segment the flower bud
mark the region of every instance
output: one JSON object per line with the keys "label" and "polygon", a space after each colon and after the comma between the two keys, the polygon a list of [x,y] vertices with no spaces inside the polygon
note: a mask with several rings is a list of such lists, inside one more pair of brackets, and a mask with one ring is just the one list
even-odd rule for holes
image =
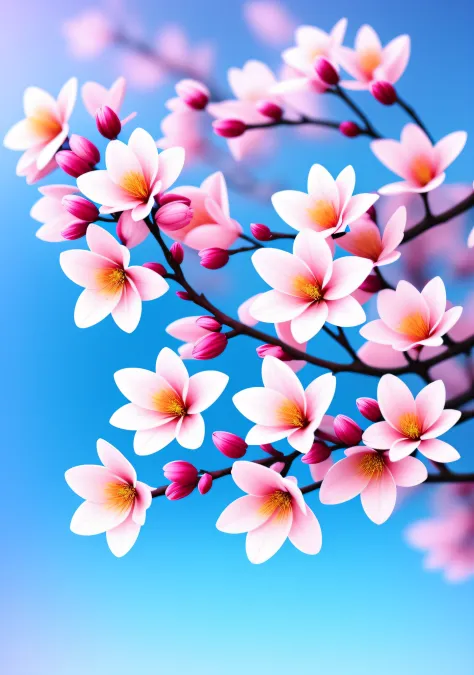
{"label": "flower bud", "polygon": [[215,358],[221,354],[225,349],[227,345],[227,336],[223,333],[210,333],[197,340],[192,351],[192,358],[199,360],[206,360]]}
{"label": "flower bud", "polygon": [[165,495],[169,500],[178,500],[186,497],[193,492],[196,484],[186,485],[182,485],[176,482],[173,482],[166,488]]}
{"label": "flower bud", "polygon": [[100,153],[98,149],[91,141],[86,138],[73,133],[69,140],[70,149],[78,156],[86,162],[92,167],[100,162]]}
{"label": "flower bud", "polygon": [[283,115],[283,111],[282,107],[271,101],[267,100],[257,101],[256,107],[257,111],[262,115],[276,121],[280,121]]}
{"label": "flower bud", "polygon": [[69,213],[78,219],[87,223],[92,223],[99,217],[99,210],[93,203],[82,196],[72,194],[70,195],[66,195],[62,200],[62,204]]}
{"label": "flower bud", "polygon": [[317,464],[326,460],[331,454],[331,450],[326,444],[322,442],[316,441],[308,452],[301,457],[301,461],[306,464]]}
{"label": "flower bud", "polygon": [[196,324],[202,328],[211,332],[220,332],[222,329],[222,324],[213,317],[211,316],[203,316],[196,319]]}
{"label": "flower bud", "polygon": [[280,346],[269,344],[263,344],[256,348],[257,355],[261,358],[265,358],[267,356],[272,356],[280,360],[288,360],[288,356]]}
{"label": "flower bud", "polygon": [[97,109],[95,117],[97,128],[101,135],[110,140],[115,140],[121,132],[122,126],[120,119],[113,109],[105,105]]}
{"label": "flower bud", "polygon": [[347,446],[354,446],[359,444],[362,438],[363,431],[357,423],[349,417],[344,415],[337,415],[334,420],[334,430],[336,435],[341,442],[342,443]]}
{"label": "flower bud", "polygon": [[272,238],[272,233],[269,227],[261,223],[251,223],[250,228],[251,232],[255,239],[259,241],[270,241]]}
{"label": "flower bud", "polygon": [[167,463],[163,468],[165,478],[173,482],[179,483],[181,485],[195,485],[198,477],[198,471],[196,467],[190,463],[182,460],[178,460]]}
{"label": "flower bud", "polygon": [[367,211],[366,210],[366,214],[372,221],[376,222],[377,218],[376,210],[374,205],[371,205]]}
{"label": "flower bud", "polygon": [[170,231],[175,231],[186,227],[191,222],[193,215],[193,209],[187,204],[182,201],[171,201],[165,205],[161,205],[156,214],[155,221],[158,227],[163,227]]}
{"label": "flower bud", "polygon": [[69,175],[76,178],[86,173],[91,171],[91,166],[72,151],[68,150],[61,150],[56,153],[55,158],[57,163],[62,170]]}
{"label": "flower bud", "polygon": [[269,468],[278,473],[282,473],[281,472],[285,467],[285,462],[274,462]]}
{"label": "flower bud", "polygon": [[213,127],[215,133],[220,136],[226,138],[233,138],[241,136],[245,131],[247,127],[243,121],[236,119],[223,119],[221,120],[216,120],[212,123]]}
{"label": "flower bud", "polygon": [[370,274],[362,283],[358,289],[368,293],[376,293],[383,288],[383,284],[379,277],[375,274]]}
{"label": "flower bud", "polygon": [[61,234],[64,239],[71,240],[75,240],[83,237],[86,233],[88,227],[90,223],[79,220],[70,224],[62,230],[61,229]]}
{"label": "flower bud", "polygon": [[326,57],[320,56],[315,60],[314,68],[317,74],[324,84],[330,86],[334,86],[338,84],[340,79],[339,74],[335,67]]}
{"label": "flower bud", "polygon": [[167,274],[167,270],[162,264],[154,262],[147,262],[143,264],[143,267],[145,267],[152,270],[161,276],[166,276]]}
{"label": "flower bud", "polygon": [[214,247],[209,247],[211,248],[206,248],[199,251],[199,255],[201,259],[201,265],[207,269],[215,270],[221,268],[225,266],[229,260],[229,255],[228,251],[220,248]]}
{"label": "flower bud", "polygon": [[370,86],[370,90],[374,98],[382,104],[389,106],[394,104],[397,100],[397,96],[396,91],[392,84],[386,81],[373,81]]}
{"label": "flower bud", "polygon": [[264,444],[260,445],[260,447],[263,451],[272,456],[276,458],[282,457],[283,453],[277,450],[270,444]]}
{"label": "flower bud", "polygon": [[161,207],[165,205],[172,202],[182,202],[187,205],[191,205],[191,200],[187,197],[180,195],[176,193],[167,193],[159,196],[159,203]]}
{"label": "flower bud", "polygon": [[345,136],[351,138],[357,137],[361,134],[362,130],[355,122],[351,121],[343,121],[339,126],[339,131]]}
{"label": "flower bud", "polygon": [[198,81],[190,79],[183,79],[176,84],[175,89],[179,97],[186,105],[195,110],[203,110],[209,102],[210,94],[209,89],[202,83]]}
{"label": "flower bud", "polygon": [[189,293],[186,291],[177,290],[176,293],[177,297],[178,297],[183,300],[189,301],[190,299]]}
{"label": "flower bud", "polygon": [[170,252],[172,256],[176,263],[180,265],[183,262],[184,258],[184,250],[182,246],[179,242],[174,242],[170,248]]}
{"label": "flower bud", "polygon": [[223,431],[217,431],[212,433],[212,439],[214,444],[219,451],[226,456],[232,459],[238,459],[244,456],[247,450],[248,446],[246,442],[242,438],[235,434]]}
{"label": "flower bud", "polygon": [[363,397],[356,400],[356,404],[360,413],[367,419],[373,422],[377,422],[383,419],[379,405],[377,400],[367,397]]}
{"label": "flower bud", "polygon": [[212,476],[208,473],[204,473],[206,474],[203,474],[198,483],[198,489],[201,495],[203,495],[210,491],[211,487],[212,489],[213,480]]}

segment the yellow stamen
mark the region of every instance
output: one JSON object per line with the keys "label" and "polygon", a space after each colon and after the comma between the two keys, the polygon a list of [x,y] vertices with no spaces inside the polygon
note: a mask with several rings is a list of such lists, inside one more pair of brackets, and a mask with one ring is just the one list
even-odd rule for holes
{"label": "yellow stamen", "polygon": [[411,169],[412,175],[416,182],[421,186],[425,186],[434,178],[435,172],[431,163],[426,157],[422,156],[418,156],[413,159],[411,165]]}
{"label": "yellow stamen", "polygon": [[287,399],[281,406],[277,412],[277,416],[283,426],[289,426],[297,428],[301,428],[305,426],[305,419],[303,413],[297,405],[291,400]]}
{"label": "yellow stamen", "polygon": [[27,118],[35,133],[43,137],[52,139],[59,134],[62,128],[61,123],[53,116],[49,110],[41,109],[37,109],[34,114]]}
{"label": "yellow stamen", "polygon": [[137,493],[136,488],[129,484],[120,482],[114,483],[111,482],[106,484],[105,489],[105,493],[108,507],[121,513],[127,511],[134,503]]}
{"label": "yellow stamen", "polygon": [[362,474],[371,478],[373,477],[377,478],[380,477],[383,472],[385,464],[382,455],[378,453],[368,453],[363,456],[359,465],[359,470]]}
{"label": "yellow stamen", "polygon": [[292,509],[292,499],[289,493],[278,490],[267,496],[266,500],[259,509],[260,513],[268,517],[272,516],[277,510],[276,519],[281,520],[285,520],[288,516]]}
{"label": "yellow stamen", "polygon": [[142,200],[147,200],[149,196],[149,190],[143,174],[137,171],[130,171],[123,176],[120,185],[125,190],[134,198]]}
{"label": "yellow stamen", "polygon": [[306,278],[301,276],[297,276],[293,281],[293,286],[295,290],[299,295],[308,299],[315,302],[320,302],[323,298],[323,293],[321,287],[317,281],[318,280],[309,280]]}
{"label": "yellow stamen", "polygon": [[399,422],[399,427],[403,434],[407,437],[413,440],[419,440],[421,433],[420,425],[417,416],[413,413],[405,413],[400,417]]}
{"label": "yellow stamen", "polygon": [[423,340],[428,338],[430,334],[430,330],[429,325],[424,317],[418,312],[407,316],[399,323],[398,331],[406,335],[411,339],[418,341]]}
{"label": "yellow stamen", "polygon": [[364,73],[370,76],[372,75],[374,70],[379,66],[382,60],[381,54],[379,50],[375,49],[367,49],[359,52],[359,66]]}
{"label": "yellow stamen", "polygon": [[98,270],[96,277],[99,287],[100,292],[109,295],[114,295],[120,291],[126,281],[126,274],[123,268],[109,268]]}
{"label": "yellow stamen", "polygon": [[172,389],[164,389],[153,395],[153,403],[156,410],[161,413],[164,414],[177,417],[182,417],[186,415],[186,408],[180,396]]}
{"label": "yellow stamen", "polygon": [[323,229],[328,229],[336,226],[338,222],[338,214],[332,202],[325,200],[316,200],[311,207],[307,209],[310,218],[313,223]]}

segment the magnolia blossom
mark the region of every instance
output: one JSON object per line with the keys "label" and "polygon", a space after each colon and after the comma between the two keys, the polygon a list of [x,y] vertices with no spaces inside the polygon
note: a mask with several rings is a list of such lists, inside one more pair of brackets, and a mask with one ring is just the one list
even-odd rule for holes
{"label": "magnolia blossom", "polygon": [[361,306],[351,295],[361,284],[371,271],[372,261],[355,257],[344,257],[333,261],[330,248],[325,239],[318,234],[309,230],[304,230],[296,236],[293,248],[293,254],[278,249],[264,248],[257,250],[252,257],[252,261],[258,273],[274,290],[264,293],[253,302],[250,312],[258,320],[277,323],[291,321],[291,332],[298,343],[306,342],[317,334],[326,321],[339,326],[355,326],[365,321],[365,313]]}
{"label": "magnolia blossom", "polygon": [[75,186],[65,185],[50,185],[39,188],[39,192],[43,195],[33,206],[30,212],[31,217],[43,224],[36,232],[36,236],[43,241],[52,242],[58,242],[67,240],[61,234],[64,229],[78,221],[62,204],[63,197],[80,192]]}
{"label": "magnolia blossom", "polygon": [[334,395],[337,379],[329,372],[317,378],[304,390],[297,376],[286,363],[272,356],[267,356],[263,359],[262,370],[263,387],[255,387],[243,390],[233,397],[234,404],[241,413],[256,425],[247,433],[246,442],[250,445],[268,444],[287,437],[290,446],[303,453],[309,452],[313,443],[315,432],[320,425]]}
{"label": "magnolia blossom", "polygon": [[127,459],[113,446],[100,438],[97,442],[97,451],[102,465],[82,465],[70,469],[64,474],[69,487],[85,501],[78,507],[71,521],[71,529],[75,534],[84,535],[106,534],[107,543],[112,553],[118,557],[124,556],[133,546],[139,534],[141,526],[145,525],[146,511],[152,503],[151,488],[146,484],[137,480],[136,471]]}
{"label": "magnolia blossom", "polygon": [[294,477],[284,478],[276,471],[248,461],[235,461],[230,474],[238,487],[248,494],[231,503],[223,512],[215,525],[221,531],[232,534],[247,532],[246,545],[246,552],[250,562],[257,564],[265,562],[277,552],[288,537],[294,546],[304,553],[315,555],[321,550],[322,538],[320,525],[314,514],[306,503]]}
{"label": "magnolia blossom", "polygon": [[320,489],[320,499],[322,503],[330,505],[342,503],[360,495],[363,508],[368,517],[376,524],[383,524],[392,513],[396,503],[397,487],[410,487],[418,485],[426,480],[428,473],[423,463],[414,457],[406,457],[394,463],[386,453],[380,453],[369,447],[356,446],[345,450],[346,457],[332,466],[327,473]]}
{"label": "magnolia blossom", "polygon": [[311,167],[308,177],[308,193],[291,190],[287,190],[275,193],[272,197],[272,203],[279,216],[289,225],[296,230],[310,229],[320,233],[325,237],[344,231],[346,227],[362,216],[378,199],[378,195],[372,194],[365,194],[353,195],[355,184],[355,172],[351,165],[347,167],[334,180],[330,173],[321,165],[316,164]]}
{"label": "magnolia blossom", "polygon": [[[9,130],[4,139],[4,144],[7,149],[25,151],[17,164],[17,175],[27,175],[32,183],[56,167],[53,161],[55,153],[59,150],[69,134],[69,119],[74,108],[77,94],[77,78],[70,78],[62,88],[56,100],[46,91],[37,87],[29,87],[25,90],[23,102],[24,106],[25,118],[16,124]],[[32,175],[36,170],[37,176]]]}
{"label": "magnolia blossom", "polygon": [[63,27],[63,32],[68,44],[70,50],[73,56],[80,59],[91,59],[99,56],[112,41],[113,37],[113,30],[109,19],[102,10],[90,8],[84,11],[80,14],[69,20],[64,22]]}
{"label": "magnolia blossom", "polygon": [[178,230],[169,231],[164,227],[160,228],[173,239],[182,242],[192,248],[199,250],[209,247],[228,249],[242,232],[241,226],[230,217],[230,213],[227,189],[225,178],[221,172],[216,172],[205,179],[199,188],[192,186],[181,186],[174,188],[173,192],[190,199],[193,212],[193,217],[188,225]]}
{"label": "magnolia blossom", "polygon": [[261,41],[274,47],[278,47],[286,43],[290,40],[294,30],[295,21],[286,8],[276,0],[251,0],[244,5],[244,17],[250,29]]}
{"label": "magnolia blossom", "polygon": [[[111,108],[119,117],[126,90],[126,81],[124,77],[119,77],[113,83],[109,89],[96,82],[86,82],[82,87],[81,94],[84,105],[89,113],[94,119],[98,108],[105,106]],[[121,121],[122,125],[134,117],[136,113],[133,113]]]}
{"label": "magnolia blossom", "polygon": [[379,292],[377,298],[377,307],[380,318],[365,325],[360,329],[360,334],[368,340],[378,343],[392,346],[395,350],[406,351],[416,346],[436,347],[443,344],[442,336],[452,329],[461,316],[462,306],[457,306],[446,310],[446,290],[441,277],[434,277],[423,289],[421,293],[409,282],[402,280],[397,285],[396,290],[386,289]]}
{"label": "magnolia blossom", "polygon": [[463,131],[454,132],[444,137],[437,143],[433,145],[423,130],[415,124],[409,123],[402,130],[400,142],[389,139],[380,139],[371,142],[371,149],[378,159],[394,173],[403,178],[403,181],[389,184],[379,189],[379,193],[387,195],[407,192],[426,193],[440,186],[445,180],[445,169],[456,159],[463,149],[467,139],[467,133]]}
{"label": "magnolia blossom", "polygon": [[348,89],[368,89],[371,82],[375,80],[389,82],[393,84],[398,81],[405,71],[410,57],[410,39],[408,35],[401,35],[389,42],[386,46],[382,47],[379,37],[372,27],[364,24],[357,32],[355,40],[355,48],[341,47],[339,51],[340,62],[346,71],[356,79],[352,81],[344,81],[340,83]]}
{"label": "magnolia blossom", "polygon": [[115,373],[115,381],[120,390],[130,402],[115,412],[109,422],[119,428],[136,431],[134,442],[135,452],[140,455],[148,455],[160,450],[176,439],[181,446],[190,449],[197,449],[203,444],[205,431],[204,422],[201,413],[216,401],[223,391],[229,379],[227,375],[216,371],[204,371],[189,377],[187,370],[181,358],[168,348],[163,348],[158,355],[155,372],[137,368],[126,368]]}
{"label": "magnolia blossom", "polygon": [[193,359],[192,352],[196,342],[201,338],[214,332],[202,327],[196,323],[201,315],[196,316],[184,317],[173,322],[166,327],[166,332],[173,337],[186,343],[177,348],[182,359]]}
{"label": "magnolia blossom", "polygon": [[402,254],[395,249],[403,241],[407,215],[405,207],[399,207],[388,221],[382,236],[378,227],[368,216],[362,218],[351,225],[350,232],[346,232],[338,241],[339,246],[350,253],[357,256],[370,259],[373,263],[374,267],[386,265],[395,262]]}
{"label": "magnolia blossom", "polygon": [[137,129],[131,134],[128,145],[118,140],[110,141],[106,150],[106,170],[96,170],[84,174],[77,179],[78,188],[88,197],[101,205],[100,213],[112,213],[131,210],[132,220],[139,221],[148,216],[153,206],[156,197],[170,187],[180,174],[184,164],[184,149],[177,147],[168,149],[159,154],[155,143],[150,134],[143,129]]}
{"label": "magnolia blossom", "polygon": [[446,395],[444,383],[440,380],[431,383],[422,389],[415,400],[406,384],[400,379],[390,374],[386,374],[380,379],[378,387],[378,402],[385,421],[373,424],[364,432],[363,442],[376,448],[390,450],[390,459],[395,462],[407,457],[416,450],[431,460],[439,462],[449,462],[457,460],[460,456],[455,448],[437,438],[456,424],[462,413],[456,410],[445,409]]}
{"label": "magnolia blossom", "polygon": [[60,256],[60,263],[64,272],[72,281],[85,289],[80,295],[75,308],[74,318],[77,326],[83,328],[92,326],[111,314],[116,324],[123,330],[129,333],[135,330],[141,317],[142,301],[155,299],[162,296],[169,288],[168,283],[158,274],[149,268],[138,266],[129,267],[130,255],[129,250],[118,243],[112,235],[99,226],[92,224],[87,229],[86,238],[90,251],[86,251],[77,249],[63,252]]}

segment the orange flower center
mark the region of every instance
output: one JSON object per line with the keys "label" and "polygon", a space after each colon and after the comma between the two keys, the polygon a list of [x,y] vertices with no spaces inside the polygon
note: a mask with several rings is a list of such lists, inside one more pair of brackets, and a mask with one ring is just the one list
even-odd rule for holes
{"label": "orange flower center", "polygon": [[306,278],[301,276],[297,276],[293,282],[293,286],[296,292],[301,296],[315,302],[320,302],[323,298],[323,293],[318,281],[316,280],[309,280]]}
{"label": "orange flower center", "polygon": [[120,482],[114,483],[111,482],[106,484],[105,489],[105,493],[108,507],[121,513],[129,510],[134,503],[137,493],[136,488],[129,484]]}
{"label": "orange flower center", "polygon": [[430,334],[430,327],[422,313],[416,312],[405,317],[399,325],[398,330],[401,333],[416,341],[427,339]]}
{"label": "orange flower center", "polygon": [[399,422],[399,427],[403,434],[408,438],[415,440],[419,440],[421,433],[421,431],[418,419],[416,415],[412,413],[405,413],[400,417]]}
{"label": "orange flower center", "polygon": [[156,410],[163,414],[178,417],[184,417],[187,412],[186,408],[180,396],[172,389],[166,389],[158,392],[153,396],[153,403]]}
{"label": "orange flower center", "polygon": [[367,76],[372,76],[373,72],[381,63],[382,59],[380,51],[376,49],[368,49],[362,50],[359,54],[359,66],[364,72]]}
{"label": "orange flower center", "polygon": [[411,171],[413,179],[421,186],[425,186],[434,178],[435,172],[431,163],[425,156],[418,156],[413,159],[411,166]]}
{"label": "orange flower center", "polygon": [[130,171],[122,177],[120,185],[126,191],[133,197],[144,201],[148,200],[149,194],[148,186],[142,173],[137,171]]}
{"label": "orange flower center", "polygon": [[110,268],[98,270],[96,277],[99,285],[99,291],[107,295],[114,295],[120,291],[126,281],[126,271],[122,268]]}
{"label": "orange flower center", "polygon": [[276,518],[284,521],[292,510],[292,499],[290,493],[278,490],[267,496],[267,498],[259,509],[260,513],[268,517],[272,516],[277,510]]}
{"label": "orange flower center", "polygon": [[380,477],[383,472],[385,466],[383,456],[378,453],[368,453],[363,456],[359,465],[359,470],[364,476],[373,477]]}
{"label": "orange flower center", "polygon": [[336,226],[338,222],[338,214],[332,202],[325,200],[316,200],[307,211],[312,222],[323,230],[331,228]]}
{"label": "orange flower center", "polygon": [[48,110],[42,109],[37,109],[33,115],[27,118],[34,131],[38,135],[45,138],[53,138],[61,132],[62,126],[55,116]]}
{"label": "orange flower center", "polygon": [[304,427],[306,422],[304,415],[300,408],[291,400],[287,399],[281,406],[277,412],[278,418],[282,425],[298,428]]}

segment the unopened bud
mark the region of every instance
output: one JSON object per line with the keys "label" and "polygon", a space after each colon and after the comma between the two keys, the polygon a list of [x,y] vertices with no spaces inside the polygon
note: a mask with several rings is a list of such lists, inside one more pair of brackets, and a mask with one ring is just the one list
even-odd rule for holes
{"label": "unopened bud", "polygon": [[259,241],[270,241],[272,238],[272,233],[270,229],[265,225],[261,223],[251,223],[250,228],[251,232],[255,239]]}
{"label": "unopened bud", "polygon": [[155,221],[158,227],[162,227],[170,231],[175,231],[184,228],[191,222],[193,215],[193,210],[189,205],[182,201],[173,201],[161,206],[158,210],[155,217]]}
{"label": "unopened bud", "polygon": [[184,258],[184,250],[182,246],[179,242],[174,242],[170,248],[170,252],[172,256],[176,263],[180,265],[183,262]]}
{"label": "unopened bud", "polygon": [[167,271],[165,267],[160,263],[152,262],[147,262],[143,264],[143,267],[145,267],[152,270],[161,276],[165,276],[167,275]]}
{"label": "unopened bud", "polygon": [[223,333],[210,333],[197,340],[192,351],[192,358],[199,360],[206,360],[215,358],[223,353],[227,345],[227,336]]}
{"label": "unopened bud", "polygon": [[176,193],[166,193],[159,196],[159,202],[160,206],[164,206],[164,205],[172,202],[176,202],[176,201],[185,203],[189,206],[191,204],[191,200],[187,197],[180,195]]}
{"label": "unopened bud", "polygon": [[314,68],[317,74],[323,83],[329,86],[334,86],[338,84],[340,79],[338,71],[335,67],[326,57],[320,56],[315,60]]}
{"label": "unopened bud", "polygon": [[213,128],[215,133],[220,136],[226,138],[233,138],[241,136],[246,130],[247,126],[243,121],[236,119],[223,119],[221,120],[215,120],[213,123]]}
{"label": "unopened bud", "polygon": [[92,167],[100,162],[100,153],[98,149],[91,141],[86,138],[73,133],[69,140],[70,149],[78,156],[86,162]]}
{"label": "unopened bud", "polygon": [[316,441],[308,452],[301,457],[301,461],[306,464],[317,464],[326,460],[330,456],[331,452],[330,448],[326,444],[322,442]]}
{"label": "unopened bud", "polygon": [[353,138],[358,136],[362,133],[362,129],[355,122],[351,121],[343,121],[339,126],[339,130],[345,137]]}
{"label": "unopened bud", "polygon": [[201,259],[200,263],[204,268],[214,270],[219,269],[225,266],[229,260],[229,254],[227,250],[215,247],[209,247],[211,248],[206,248],[199,251],[199,256]]}
{"label": "unopened bud", "polygon": [[212,439],[214,444],[219,451],[226,456],[232,459],[239,459],[245,455],[248,447],[247,443],[242,438],[235,434],[223,431],[217,431],[212,433]]}
{"label": "unopened bud", "polygon": [[198,471],[196,467],[190,463],[182,460],[178,460],[167,463],[163,468],[165,478],[173,482],[178,483],[181,485],[196,485],[198,475]]}
{"label": "unopened bud", "polygon": [[198,81],[190,79],[183,79],[176,84],[175,89],[180,99],[189,107],[196,110],[203,110],[208,104],[210,96],[210,92],[206,85]]}
{"label": "unopened bud", "polygon": [[390,82],[384,81],[373,81],[370,86],[370,90],[374,98],[382,104],[388,106],[393,105],[397,101],[397,97],[396,90]]}
{"label": "unopened bud", "polygon": [[360,413],[367,419],[375,423],[381,421],[383,417],[377,400],[367,397],[363,397],[356,400],[356,404]]}
{"label": "unopened bud", "polygon": [[110,140],[115,140],[121,132],[122,125],[120,119],[113,109],[108,106],[104,105],[97,110],[95,116],[97,128],[101,135]]}
{"label": "unopened bud", "polygon": [[76,218],[87,223],[92,223],[99,217],[99,210],[92,202],[81,196],[77,195],[66,195],[62,200],[62,204],[67,211]]}
{"label": "unopened bud", "polygon": [[256,348],[257,355],[261,358],[265,358],[267,356],[272,356],[280,360],[289,360],[288,356],[280,346],[269,344],[265,344],[261,345]]}
{"label": "unopened bud", "polygon": [[62,150],[56,153],[55,158],[57,163],[64,172],[73,177],[76,178],[92,170],[90,164],[82,159],[71,150]]}
{"label": "unopened bud", "polygon": [[166,497],[170,500],[178,500],[186,497],[193,492],[196,484],[188,485],[182,485],[176,482],[172,482],[166,489],[165,493]]}
{"label": "unopened bud", "polygon": [[262,115],[276,121],[280,121],[283,115],[283,111],[282,107],[271,101],[267,100],[264,100],[257,102],[256,107],[257,111]]}
{"label": "unopened bud", "polygon": [[285,467],[285,462],[274,462],[269,468],[278,473],[282,473],[281,472]]}
{"label": "unopened bud", "polygon": [[362,283],[358,289],[368,293],[377,293],[383,288],[383,284],[379,277],[375,274],[370,274]]}
{"label": "unopened bud", "polygon": [[183,291],[180,290],[176,291],[176,296],[183,300],[190,301],[191,298],[190,297],[188,292],[187,291]]}
{"label": "unopened bud", "polygon": [[61,229],[61,234],[64,239],[71,240],[75,240],[83,237],[86,233],[88,227],[90,223],[80,220],[70,224],[62,230]]}
{"label": "unopened bud", "polygon": [[213,481],[213,476],[208,473],[204,473],[206,474],[203,474],[198,483],[198,489],[202,496],[208,492],[209,492],[212,487]]}
{"label": "unopened bud", "polygon": [[196,319],[196,324],[202,328],[211,332],[220,332],[222,329],[222,324],[213,317],[211,316],[203,316]]}
{"label": "unopened bud", "polygon": [[353,420],[349,417],[344,415],[337,415],[334,421],[334,430],[336,435],[341,442],[342,443],[347,446],[354,446],[359,444],[362,438],[363,432],[360,426]]}
{"label": "unopened bud", "polygon": [[260,447],[263,451],[272,456],[276,458],[282,457],[283,453],[277,450],[270,444],[264,444],[260,445]]}

